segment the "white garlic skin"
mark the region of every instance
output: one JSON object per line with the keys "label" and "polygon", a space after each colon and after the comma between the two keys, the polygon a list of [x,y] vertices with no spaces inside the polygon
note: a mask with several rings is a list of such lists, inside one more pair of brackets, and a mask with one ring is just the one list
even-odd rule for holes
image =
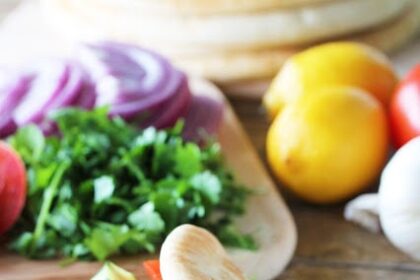
{"label": "white garlic skin", "polygon": [[386,236],[397,248],[410,255],[415,259],[420,260],[420,137],[417,137],[406,144],[395,154],[382,173],[379,191],[379,209],[381,225]]}

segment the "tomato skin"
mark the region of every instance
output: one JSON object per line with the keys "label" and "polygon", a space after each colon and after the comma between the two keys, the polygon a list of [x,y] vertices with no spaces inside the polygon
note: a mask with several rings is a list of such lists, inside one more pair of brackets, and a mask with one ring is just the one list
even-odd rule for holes
{"label": "tomato skin", "polygon": [[145,268],[146,273],[150,280],[162,280],[162,277],[160,271],[160,264],[159,260],[148,260],[150,261],[145,261],[143,264],[144,270]]}
{"label": "tomato skin", "polygon": [[0,193],[0,236],[7,231],[15,224],[19,217],[25,204],[26,198],[26,173],[24,165],[18,154],[14,150],[4,143],[0,142],[0,183],[3,187]]}
{"label": "tomato skin", "polygon": [[2,176],[1,175],[1,166],[0,169],[0,196],[2,192],[5,184],[5,180],[3,179],[6,179]]}
{"label": "tomato skin", "polygon": [[420,65],[418,63],[403,81],[397,89],[392,98],[390,106],[390,119],[393,142],[396,147],[399,148],[412,139],[420,135]]}

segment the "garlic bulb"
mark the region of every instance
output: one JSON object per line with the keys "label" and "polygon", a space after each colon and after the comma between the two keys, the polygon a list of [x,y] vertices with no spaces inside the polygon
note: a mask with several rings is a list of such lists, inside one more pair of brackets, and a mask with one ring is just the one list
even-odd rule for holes
{"label": "garlic bulb", "polygon": [[213,234],[204,229],[190,225],[182,225],[173,230],[166,239],[162,247],[160,257],[160,266],[163,279],[174,280],[206,280],[210,279],[225,280],[246,280],[242,273],[230,259],[222,246]]}
{"label": "garlic bulb", "polygon": [[380,224],[378,209],[378,194],[364,194],[359,196],[355,199],[349,202],[345,208],[344,215],[346,219],[355,223],[365,228],[373,233],[379,233],[381,229]]}
{"label": "garlic bulb", "polygon": [[346,206],[345,213],[346,219],[353,221],[374,229],[375,218],[371,215],[377,212],[379,214],[380,224],[384,233],[394,246],[415,258],[420,260],[420,137],[417,137],[398,150],[386,167],[382,173],[378,195],[361,196],[352,201]]}
{"label": "garlic bulb", "polygon": [[394,245],[415,258],[420,260],[420,136],[409,142],[398,151],[388,164],[382,174],[379,192],[379,209],[381,225],[385,234]]}

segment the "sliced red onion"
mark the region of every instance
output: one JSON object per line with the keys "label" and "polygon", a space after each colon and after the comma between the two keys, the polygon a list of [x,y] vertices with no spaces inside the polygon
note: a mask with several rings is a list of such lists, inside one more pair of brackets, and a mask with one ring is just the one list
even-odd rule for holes
{"label": "sliced red onion", "polygon": [[139,95],[149,96],[164,88],[166,83],[162,82],[168,80],[173,73],[174,69],[168,61],[161,56],[151,51],[130,45],[111,42],[104,42],[100,43],[88,45],[81,49],[78,57],[91,72],[93,79],[97,82],[100,89],[100,94],[104,93],[105,95],[110,92],[112,94],[117,93],[118,95],[131,96],[135,98]]}
{"label": "sliced red onion", "polygon": [[0,123],[0,138],[3,138],[8,136],[14,133],[18,128],[18,127],[14,121],[10,116],[5,116],[4,122]]}
{"label": "sliced red onion", "polygon": [[[207,135],[215,133],[222,119],[223,104],[210,98],[202,96],[196,96],[192,97],[186,75],[175,68],[164,57],[147,50],[129,45],[107,42],[83,46],[77,56],[78,62],[65,60],[50,60],[34,65],[28,70],[12,79],[2,79],[5,75],[0,75],[0,107],[0,137],[8,136],[20,126],[35,122],[46,134],[54,133],[57,129],[56,125],[47,119],[48,113],[61,108],[74,106],[90,109],[96,106],[106,105],[110,107],[110,116],[119,116],[130,122],[142,127],[153,126],[160,128],[171,126],[180,118],[185,118],[186,122],[184,134],[186,138],[200,141]],[[3,80],[7,81],[2,88]]]}
{"label": "sliced red onion", "polygon": [[83,69],[76,63],[67,63],[66,67],[68,71],[68,77],[66,82],[60,90],[58,94],[51,99],[49,103],[45,106],[41,121],[37,123],[46,135],[57,133],[57,128],[55,124],[48,119],[48,113],[58,109],[69,107],[78,107],[86,109],[90,109],[94,106],[96,95],[92,84],[87,77]]}
{"label": "sliced red onion", "polygon": [[46,110],[49,104],[51,104],[64,87],[70,76],[70,71],[67,66],[63,61],[58,60],[54,61],[43,62],[30,69],[29,72],[33,77],[30,87],[28,91],[14,110],[13,114],[13,118],[18,126],[23,126],[29,123],[37,123],[41,121],[45,115]]}
{"label": "sliced red onion", "polygon": [[23,72],[18,79],[7,78],[9,86],[2,91],[4,94],[0,96],[0,137],[5,137],[11,134],[19,127],[32,123],[36,124],[47,134],[53,131],[55,126],[46,118],[50,112],[61,108],[75,106],[89,109],[94,106],[96,95],[92,83],[88,80],[87,75],[81,67],[76,63],[64,60],[47,60],[36,64]]}
{"label": "sliced red onion", "polygon": [[9,74],[2,72],[0,90],[0,139],[14,133],[17,128],[17,125],[14,120],[12,116],[13,110],[19,103],[26,93],[32,81],[32,77],[27,75],[11,74],[10,72]]}
{"label": "sliced red onion", "polygon": [[193,95],[190,106],[189,105],[189,110],[185,118],[185,127],[183,133],[184,138],[188,140],[195,141],[199,142],[206,139],[207,136],[211,136],[216,134],[221,124],[223,117],[224,106],[223,102],[210,97],[197,95]]}
{"label": "sliced red onion", "polygon": [[84,78],[82,70],[74,64],[67,64],[66,67],[67,74],[67,78],[65,82],[60,89],[59,93],[54,96],[47,104],[44,111],[48,111],[66,107],[73,106],[75,105],[82,91],[84,84]]}
{"label": "sliced red onion", "polygon": [[[185,75],[173,67],[166,59],[155,53],[135,46],[110,42],[104,42],[85,46],[81,49],[78,54],[82,64],[86,67],[96,85],[97,99],[96,106],[110,105],[110,116],[119,116],[129,121],[138,123],[143,126],[148,125],[154,125],[158,127],[165,126],[177,119],[182,107],[189,98],[190,92],[186,82]],[[182,96],[182,104],[176,105],[168,100],[174,100],[174,96]]]}
{"label": "sliced red onion", "polygon": [[90,81],[86,81],[80,91],[80,93],[73,105],[74,106],[80,107],[86,109],[90,109],[94,108],[96,100],[96,95],[95,86]]}
{"label": "sliced red onion", "polygon": [[129,120],[136,118],[139,113],[142,114],[148,112],[150,115],[154,110],[155,112],[157,107],[172,97],[177,94],[177,92],[181,85],[184,74],[178,71],[174,71],[173,78],[166,81],[165,87],[160,91],[150,94],[150,97],[142,97],[141,94],[137,100],[126,100],[122,98],[118,98],[117,102],[113,104],[108,104],[112,106],[110,110],[111,115],[117,115]]}
{"label": "sliced red onion", "polygon": [[185,75],[176,69],[166,60],[160,56],[147,50],[130,45],[107,42],[92,45],[88,45],[81,49],[78,56],[91,75],[93,81],[97,84],[96,88],[98,95],[96,106],[110,105],[110,116],[118,115],[131,122],[143,127],[150,126],[161,128],[173,125],[181,117],[185,117],[186,123],[184,135],[191,140],[200,140],[207,135],[216,133],[222,119],[223,111],[223,104],[211,98],[197,95],[192,98],[187,79]]}
{"label": "sliced red onion", "polygon": [[149,120],[142,125],[144,127],[153,125],[157,128],[166,128],[174,125],[180,117],[186,116],[192,97],[189,89],[187,77],[185,75],[183,82],[178,90],[176,95],[169,99],[159,107],[154,115],[154,118]]}

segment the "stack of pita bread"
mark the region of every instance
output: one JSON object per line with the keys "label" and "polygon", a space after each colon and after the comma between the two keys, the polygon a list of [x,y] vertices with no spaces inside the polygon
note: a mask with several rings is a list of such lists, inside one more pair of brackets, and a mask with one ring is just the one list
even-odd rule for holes
{"label": "stack of pita bread", "polygon": [[203,76],[224,86],[247,85],[254,82],[271,79],[289,56],[311,45],[330,40],[352,40],[365,42],[388,52],[400,47],[416,34],[420,23],[420,0],[88,0],[43,0],[43,5],[51,23],[73,39],[80,41],[87,41],[100,39],[125,41],[149,47],[170,57],[178,66],[191,73]]}

